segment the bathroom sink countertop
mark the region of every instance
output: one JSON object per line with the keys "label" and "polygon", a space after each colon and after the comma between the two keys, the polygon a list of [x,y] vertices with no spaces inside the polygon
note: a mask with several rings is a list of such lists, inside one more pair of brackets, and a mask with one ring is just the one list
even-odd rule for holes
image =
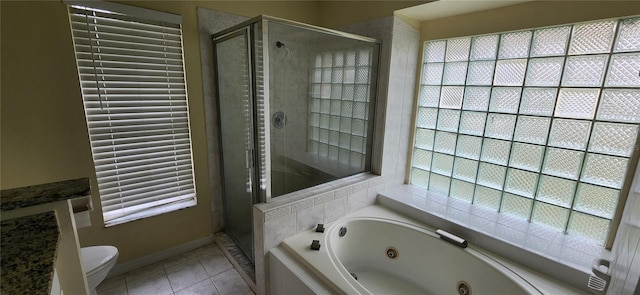
{"label": "bathroom sink countertop", "polygon": [[79,179],[69,180],[44,184],[30,186],[11,189],[7,189],[0,191],[0,211],[6,211],[33,206],[53,202],[91,195],[90,183],[89,178],[81,178]]}
{"label": "bathroom sink countertop", "polygon": [[57,253],[57,247],[60,235],[55,211],[51,211],[3,221],[0,225],[0,267],[0,294],[49,294],[54,271],[54,266]]}

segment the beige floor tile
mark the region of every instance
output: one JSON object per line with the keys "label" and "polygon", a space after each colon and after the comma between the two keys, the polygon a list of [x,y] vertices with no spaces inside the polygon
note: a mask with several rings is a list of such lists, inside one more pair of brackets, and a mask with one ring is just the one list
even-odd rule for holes
{"label": "beige floor tile", "polygon": [[167,275],[174,292],[176,292],[191,286],[203,280],[209,278],[205,270],[198,260],[194,259],[168,268],[166,268]]}
{"label": "beige floor tile", "polygon": [[210,278],[207,279],[175,293],[175,295],[220,295]]}
{"label": "beige floor tile", "polygon": [[231,269],[212,277],[212,279],[220,294],[225,295],[244,295],[251,290],[235,269]]}
{"label": "beige floor tile", "polygon": [[139,279],[127,284],[127,290],[129,295],[169,295],[174,293],[171,286],[166,274],[165,275],[164,271],[155,273],[142,279]]}

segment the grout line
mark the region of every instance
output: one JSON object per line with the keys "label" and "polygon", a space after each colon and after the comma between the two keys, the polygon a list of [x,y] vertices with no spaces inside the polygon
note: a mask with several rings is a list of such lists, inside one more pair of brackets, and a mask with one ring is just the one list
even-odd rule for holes
{"label": "grout line", "polygon": [[[207,272],[202,262],[196,253],[192,250],[169,258],[159,262],[161,265],[164,276],[167,280],[171,289],[171,294],[175,295],[176,293],[191,287],[204,281],[209,279],[220,295],[223,294],[215,282],[213,277],[221,274],[230,270],[236,269],[232,267],[216,274],[211,275]],[[192,252],[196,258],[195,260],[198,261],[198,265],[204,269],[207,276],[206,278],[179,290],[175,290],[168,277],[168,272],[167,274],[166,268],[163,262],[169,259],[177,257],[183,255],[190,253],[188,252]],[[122,285],[114,287],[103,291],[107,291],[124,285],[125,290],[125,294],[130,295],[137,295],[131,293],[126,278],[126,275],[137,270],[134,270],[123,274],[122,273],[124,284]],[[213,243],[222,253],[227,262],[231,263],[228,257],[225,256],[223,250],[217,244]],[[155,274],[160,272],[158,272],[150,274],[144,277],[137,279],[133,281],[139,281],[143,280],[148,281],[148,277]],[[250,285],[245,282],[246,285],[251,292],[255,292],[251,289]],[[191,260],[180,263],[181,264],[186,263],[192,261]]]}

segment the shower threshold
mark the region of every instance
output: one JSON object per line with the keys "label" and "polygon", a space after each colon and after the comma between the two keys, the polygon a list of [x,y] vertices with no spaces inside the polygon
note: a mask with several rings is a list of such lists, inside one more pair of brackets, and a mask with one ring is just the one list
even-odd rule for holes
{"label": "shower threshold", "polygon": [[246,256],[230,237],[224,232],[222,231],[214,234],[215,241],[221,249],[224,254],[232,264],[244,280],[254,292],[256,292],[255,275],[255,268],[253,263]]}

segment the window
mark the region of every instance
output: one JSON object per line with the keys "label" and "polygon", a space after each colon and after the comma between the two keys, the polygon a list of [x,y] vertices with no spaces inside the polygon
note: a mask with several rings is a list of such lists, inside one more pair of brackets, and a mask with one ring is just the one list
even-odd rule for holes
{"label": "window", "polygon": [[316,55],[311,77],[312,85],[310,108],[311,123],[309,148],[312,153],[363,169],[365,168],[367,149],[367,137],[369,125],[368,121],[370,109],[370,93],[372,76],[372,51],[368,49],[359,50],[329,51]]}
{"label": "window", "polygon": [[92,7],[70,6],[69,11],[77,64],[105,225],[109,226],[196,205],[196,198],[192,162],[187,100],[183,61],[181,29],[179,16],[106,2],[81,2]]}
{"label": "window", "polygon": [[635,151],[640,119],[640,18],[617,19],[495,34],[430,41],[425,42],[410,182],[412,184],[481,206],[547,226],[570,235],[585,237],[603,244],[607,241],[613,220],[616,215],[621,192],[628,173],[630,160]]}

